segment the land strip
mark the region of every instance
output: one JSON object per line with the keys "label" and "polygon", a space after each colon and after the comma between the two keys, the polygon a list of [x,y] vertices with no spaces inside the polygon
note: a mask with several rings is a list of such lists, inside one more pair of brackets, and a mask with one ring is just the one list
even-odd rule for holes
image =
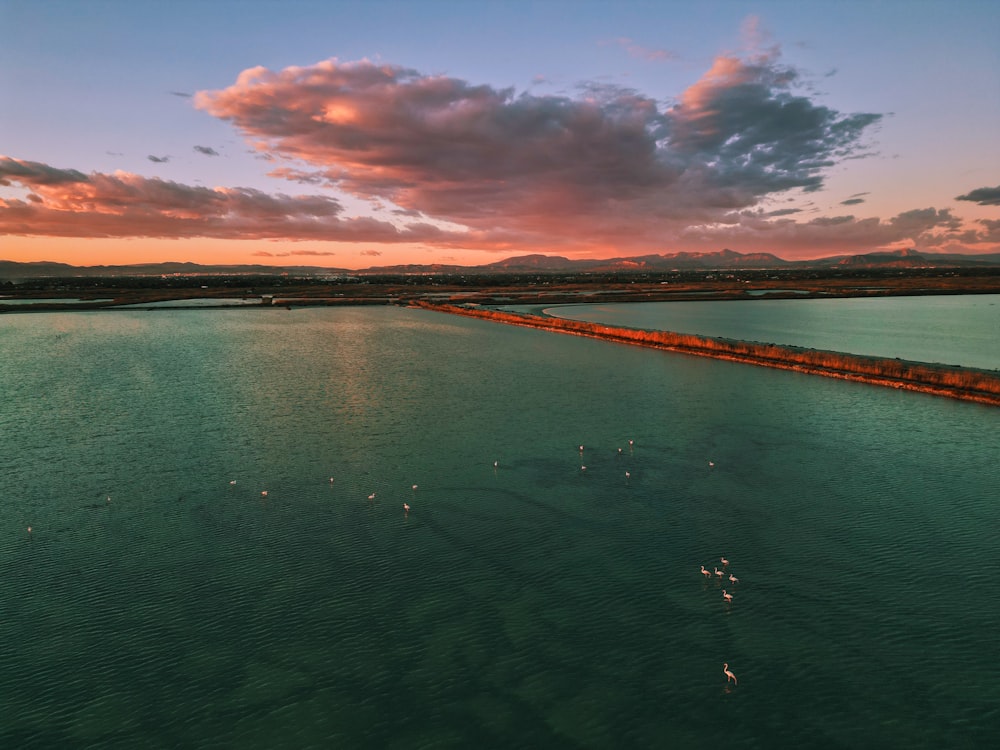
{"label": "land strip", "polygon": [[639,329],[623,328],[525,313],[517,313],[466,306],[426,302],[415,302],[421,308],[554,332],[576,335],[688,354],[794,371],[959,399],[1000,407],[1000,372],[865,356],[772,344]]}

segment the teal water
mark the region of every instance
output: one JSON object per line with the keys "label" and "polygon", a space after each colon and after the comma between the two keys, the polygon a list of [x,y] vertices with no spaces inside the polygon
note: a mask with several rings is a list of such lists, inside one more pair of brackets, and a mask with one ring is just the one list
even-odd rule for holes
{"label": "teal water", "polygon": [[896,357],[908,360],[987,369],[1000,369],[1000,294],[821,299],[759,299],[740,301],[710,301],[656,302],[637,304],[585,304],[550,307],[545,312],[561,317],[611,325],[780,344],[879,357]]}
{"label": "teal water", "polygon": [[[1000,732],[1000,686],[994,655],[998,616],[998,411],[990,407],[800,374],[691,357],[414,310],[368,308],[50,313],[0,319],[0,566],[0,747],[464,748],[987,747]],[[704,579],[724,555],[739,583]],[[724,661],[739,679],[727,687]]]}

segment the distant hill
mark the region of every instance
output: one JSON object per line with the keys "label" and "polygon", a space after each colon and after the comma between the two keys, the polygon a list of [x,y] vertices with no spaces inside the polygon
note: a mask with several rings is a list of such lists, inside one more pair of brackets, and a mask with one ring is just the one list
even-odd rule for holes
{"label": "distant hill", "polygon": [[380,273],[405,274],[478,274],[657,272],[680,270],[806,269],[849,268],[855,270],[897,268],[1000,267],[1000,253],[963,254],[922,253],[911,249],[836,256],[803,261],[789,261],[768,253],[742,253],[724,249],[718,252],[657,254],[620,258],[576,260],[561,256],[538,254],[517,256],[478,266],[466,266],[441,264],[380,266],[359,270],[306,266],[232,265],[204,265],[187,262],[175,262],[128,265],[78,266],[53,262],[20,262],[0,260],[0,281],[50,277],[153,276],[172,275],[244,275],[347,276]]}

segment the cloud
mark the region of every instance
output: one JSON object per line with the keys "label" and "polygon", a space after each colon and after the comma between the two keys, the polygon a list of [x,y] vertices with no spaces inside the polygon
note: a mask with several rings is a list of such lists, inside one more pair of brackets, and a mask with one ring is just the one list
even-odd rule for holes
{"label": "cloud", "polygon": [[995,187],[985,187],[975,189],[963,195],[957,196],[955,200],[975,202],[981,205],[1000,205],[1000,186]]}
{"label": "cloud", "polygon": [[293,250],[282,252],[256,251],[251,254],[255,256],[272,257],[296,257],[309,256],[324,257],[337,255],[337,253],[330,251],[320,251],[308,250],[298,251]]}
{"label": "cloud", "polygon": [[861,198],[851,198],[841,201],[841,205],[847,206],[861,204],[865,202],[865,199]]}
{"label": "cloud", "polygon": [[608,42],[601,42],[602,45],[610,44],[614,44],[624,49],[630,57],[649,61],[670,61],[678,59],[679,56],[674,52],[664,49],[652,49],[636,44],[631,38],[620,37]]}
{"label": "cloud", "polygon": [[187,98],[191,98],[192,94],[186,92],[174,91],[170,91],[169,94],[178,97]]}
{"label": "cloud", "polygon": [[630,89],[588,84],[575,96],[538,96],[385,64],[331,60],[274,72],[262,67],[245,70],[230,88],[196,93],[195,106],[234,125],[263,153],[310,164],[313,172],[283,167],[271,175],[314,184],[328,184],[361,198],[381,200],[431,218],[460,224],[498,250],[517,242],[549,247],[555,245],[645,247],[677,235],[685,226],[715,221],[730,211],[752,207],[768,196],[795,188],[814,192],[822,187],[825,170],[844,159],[865,154],[863,135],[882,118],[878,113],[842,114],[793,92],[799,74],[778,63],[776,51],[743,59],[724,55],[672,105],[662,109],[654,99]]}
{"label": "cloud", "polygon": [[214,149],[210,147],[205,146],[195,145],[193,148],[195,151],[207,156],[219,156],[219,153]]}
{"label": "cloud", "polygon": [[732,217],[730,222],[688,227],[682,235],[687,242],[710,247],[739,247],[743,252],[768,251],[786,257],[846,254],[902,247],[938,248],[950,242],[982,243],[989,241],[985,233],[963,233],[961,221],[946,209],[925,208],[903,212],[887,220],[876,218],[860,218],[850,215],[818,217],[805,222],[786,219],[769,220],[767,215],[745,212]]}
{"label": "cloud", "polygon": [[150,161],[156,163],[165,163],[169,161],[170,157],[166,156],[160,157],[152,155],[148,155],[147,158]]}
{"label": "cloud", "polygon": [[369,218],[346,218],[340,202],[327,196],[270,194],[250,188],[210,188],[194,186],[119,171],[109,174],[55,168],[45,164],[0,156],[0,184],[17,186],[28,191],[27,200],[0,198],[0,234],[30,236],[86,237],[154,237],[161,238],[202,237],[234,239],[263,239],[399,242],[419,242],[426,238],[448,240],[440,229],[417,224],[405,229]]}
{"label": "cloud", "polygon": [[0,156],[0,185],[10,185],[14,183],[19,183],[29,186],[39,186],[44,187],[78,183],[87,179],[86,175],[76,170],[59,169],[41,163],[17,160],[4,156]]}

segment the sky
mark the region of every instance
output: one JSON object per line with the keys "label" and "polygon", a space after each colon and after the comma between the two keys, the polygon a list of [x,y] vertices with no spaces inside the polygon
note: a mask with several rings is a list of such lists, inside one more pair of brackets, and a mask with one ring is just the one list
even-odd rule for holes
{"label": "sky", "polygon": [[684,252],[767,252],[789,260],[907,248],[936,253],[1000,253],[1000,3],[989,0],[506,0],[499,2],[460,0],[0,0],[0,259],[96,265],[176,261],[356,269],[401,264],[478,265],[534,253],[578,258],[613,258]]}

